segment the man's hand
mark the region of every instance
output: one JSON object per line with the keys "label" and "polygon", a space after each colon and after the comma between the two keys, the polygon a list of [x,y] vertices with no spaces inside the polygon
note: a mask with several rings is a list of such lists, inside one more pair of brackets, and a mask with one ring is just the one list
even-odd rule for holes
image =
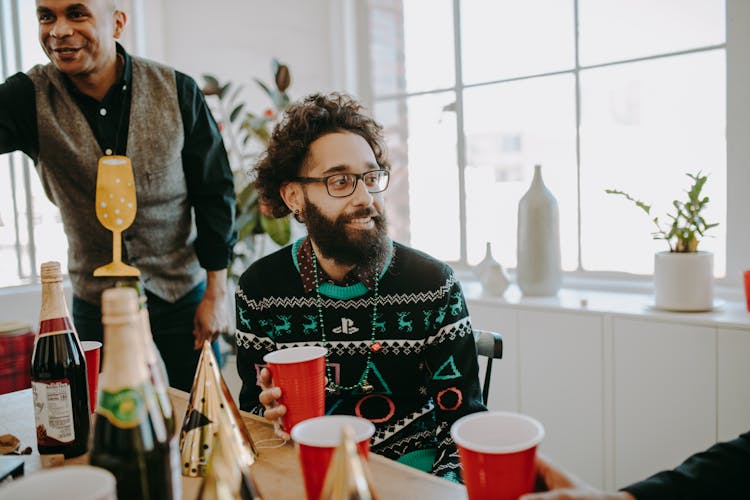
{"label": "man's hand", "polygon": [[208,277],[206,291],[196,310],[194,321],[194,327],[193,334],[195,339],[194,346],[195,349],[200,349],[206,339],[211,342],[227,329],[228,323],[227,309],[226,304],[227,297],[226,278],[227,280],[226,270],[210,271],[207,273]]}
{"label": "man's hand", "polygon": [[627,492],[621,492],[609,494],[599,491],[571,474],[556,466],[538,454],[536,458],[537,476],[537,484],[549,491],[542,493],[534,493],[521,496],[518,500],[637,500]]}
{"label": "man's hand", "polygon": [[286,406],[277,402],[282,395],[280,388],[273,386],[272,378],[270,372],[267,368],[263,368],[260,373],[260,383],[262,390],[259,396],[259,401],[266,409],[263,416],[274,423],[275,434],[279,437],[285,440],[290,440],[289,434],[281,430],[280,418],[285,415],[287,411]]}

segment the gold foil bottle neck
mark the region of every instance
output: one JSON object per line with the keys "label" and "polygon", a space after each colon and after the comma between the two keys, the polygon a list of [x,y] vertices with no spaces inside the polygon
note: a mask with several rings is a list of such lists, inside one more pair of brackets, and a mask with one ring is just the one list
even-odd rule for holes
{"label": "gold foil bottle neck", "polygon": [[136,316],[138,308],[138,299],[137,292],[131,288],[111,288],[105,290],[102,295],[102,324],[117,324],[132,322],[132,317]]}
{"label": "gold foil bottle neck", "polygon": [[49,261],[41,264],[41,270],[40,275],[42,283],[47,283],[62,282],[62,277],[61,266],[59,262],[55,261]]}

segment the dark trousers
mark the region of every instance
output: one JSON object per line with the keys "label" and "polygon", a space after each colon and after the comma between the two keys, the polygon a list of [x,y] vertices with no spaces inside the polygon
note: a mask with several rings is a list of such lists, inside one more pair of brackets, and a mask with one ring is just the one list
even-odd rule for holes
{"label": "dark trousers", "polygon": [[[204,294],[206,285],[204,281],[174,303],[170,303],[147,291],[148,307],[152,332],[155,343],[164,361],[168,375],[170,386],[189,392],[191,391],[194,376],[201,350],[194,350],[193,322],[196,309]],[[99,307],[73,296],[73,320],[80,339],[103,341],[103,329],[101,321],[101,311]],[[102,366],[107,361],[102,357]]]}

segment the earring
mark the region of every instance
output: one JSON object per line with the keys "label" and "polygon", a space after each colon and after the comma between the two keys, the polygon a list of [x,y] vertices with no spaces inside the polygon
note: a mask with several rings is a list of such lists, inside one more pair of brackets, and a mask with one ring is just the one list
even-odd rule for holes
{"label": "earring", "polygon": [[305,223],[304,222],[301,217],[301,213],[300,209],[294,209],[293,214],[294,217],[297,222],[301,223]]}

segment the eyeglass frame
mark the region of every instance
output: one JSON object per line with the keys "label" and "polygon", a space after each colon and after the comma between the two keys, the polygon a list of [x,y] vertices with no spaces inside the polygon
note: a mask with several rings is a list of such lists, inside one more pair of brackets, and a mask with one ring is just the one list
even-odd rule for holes
{"label": "eyeglass frame", "polygon": [[[360,180],[364,181],[365,176],[374,172],[381,172],[385,173],[386,182],[384,187],[375,191],[368,190],[366,182],[365,186],[369,194],[374,194],[383,192],[389,187],[390,177],[390,169],[380,168],[378,169],[373,169],[359,174],[348,172],[340,172],[322,177],[295,177],[290,180],[302,183],[310,183],[321,182],[325,185],[328,195],[335,198],[343,198],[348,197],[355,193]],[[355,180],[351,192],[345,195],[335,195],[331,193],[328,183],[330,178],[345,175],[353,176]]]}

